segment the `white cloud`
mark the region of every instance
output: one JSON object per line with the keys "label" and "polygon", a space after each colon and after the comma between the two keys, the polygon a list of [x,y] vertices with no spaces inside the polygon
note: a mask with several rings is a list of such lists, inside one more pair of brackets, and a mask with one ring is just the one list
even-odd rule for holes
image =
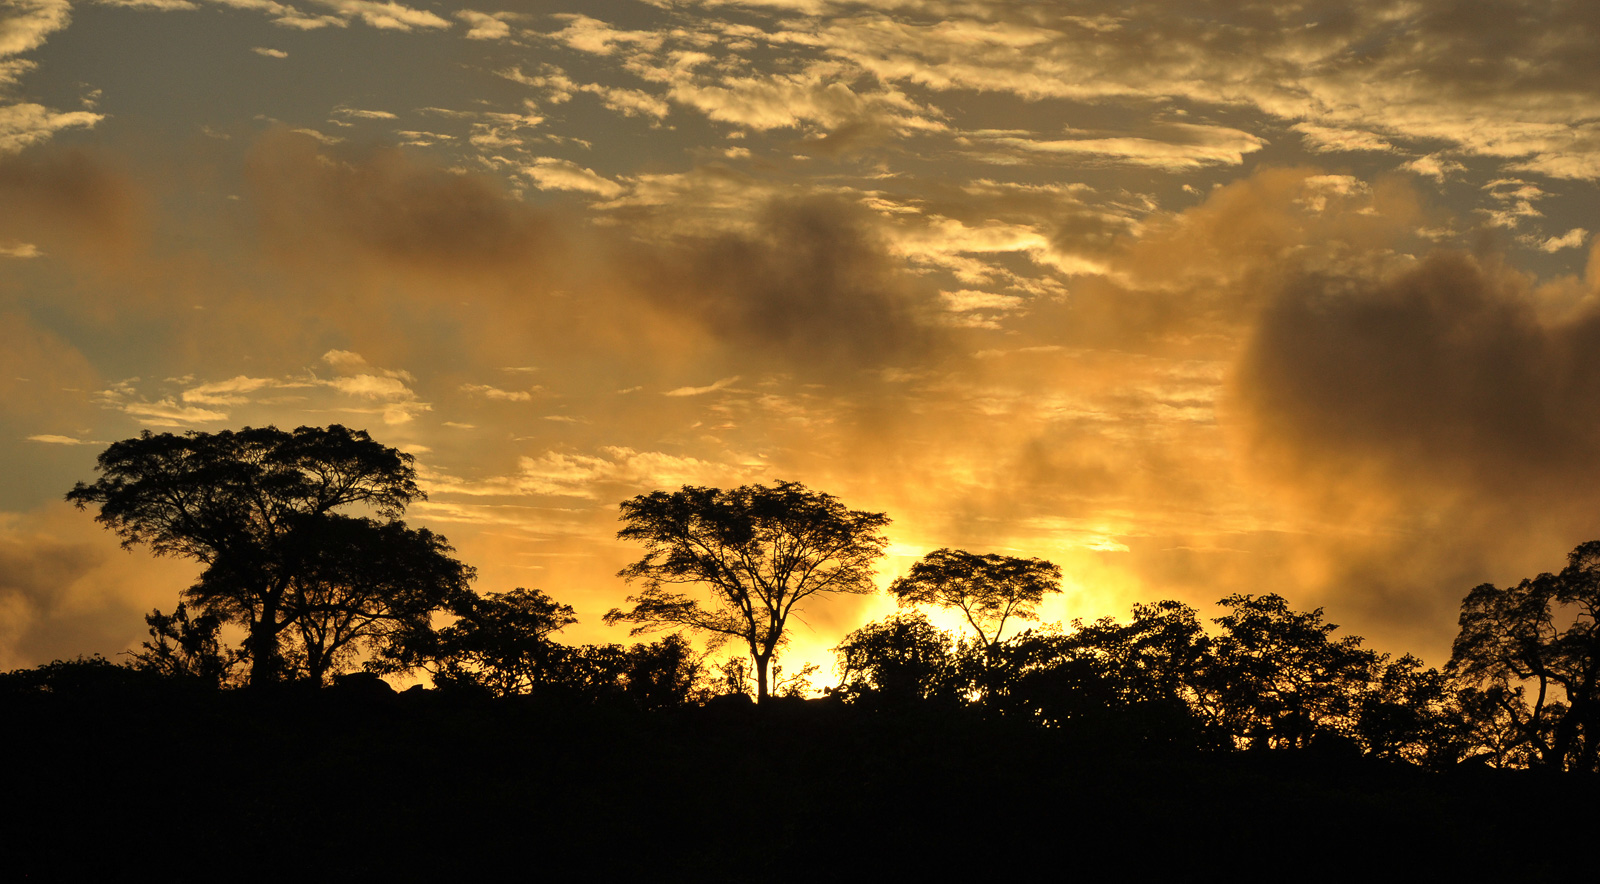
{"label": "white cloud", "polygon": [[1552,253],[1565,249],[1581,247],[1588,237],[1589,231],[1583,228],[1573,228],[1560,237],[1550,237],[1538,245],[1543,252]]}
{"label": "white cloud", "polygon": [[509,391],[486,385],[463,384],[460,389],[464,392],[489,399],[507,401],[527,402],[533,400],[534,390]]}
{"label": "white cloud", "polygon": [[278,387],[284,385],[274,379],[264,378],[253,378],[241,375],[228,380],[204,384],[185,390],[180,396],[185,403],[215,406],[240,405],[250,400],[245,394],[269,387]]}
{"label": "white cloud", "polygon": [[356,370],[368,367],[369,364],[366,359],[359,354],[351,351],[336,349],[331,349],[321,356],[323,361],[337,369],[346,370]]}
{"label": "white cloud", "polygon": [[717,391],[726,388],[739,380],[739,376],[733,376],[717,380],[709,385],[700,387],[686,386],[664,392],[663,395],[670,397],[684,397],[701,395]]}
{"label": "white cloud", "polygon": [[228,418],[228,413],[196,407],[180,405],[168,398],[152,402],[133,402],[121,404],[120,410],[129,415],[141,419],[144,423],[155,426],[185,426],[198,423],[208,423],[222,421]]}
{"label": "white cloud", "polygon": [[12,246],[0,245],[0,258],[28,259],[40,257],[44,254],[34,243],[20,243]]}
{"label": "white cloud", "polygon": [[623,186],[602,176],[590,169],[579,166],[569,161],[550,157],[536,157],[531,165],[523,166],[522,173],[533,179],[541,189],[566,190],[593,193],[606,198],[616,197],[625,190]]}
{"label": "white cloud", "polygon": [[1306,123],[1300,123],[1291,127],[1292,131],[1300,133],[1307,148],[1314,152],[1393,151],[1394,146],[1382,138],[1370,132],[1355,129],[1333,128]]}
{"label": "white cloud", "polygon": [[1188,171],[1208,165],[1240,165],[1245,155],[1259,150],[1268,143],[1259,137],[1232,128],[1186,124],[1171,124],[1160,128],[1156,134],[1166,134],[1167,138],[1128,136],[1042,140],[1003,135],[987,139],[991,143],[1022,149],[1030,152],[1095,157],[1111,161],[1172,171]]}
{"label": "white cloud", "polygon": [[753,468],[657,452],[642,452],[626,447],[607,446],[600,449],[597,456],[550,451],[536,457],[521,457],[514,475],[472,482],[440,474],[429,476],[426,485],[430,496],[459,495],[473,497],[536,495],[592,499],[617,496],[616,485],[631,489],[675,488],[684,485],[714,485],[737,484],[749,478]]}
{"label": "white cloud", "polygon": [[262,56],[278,59],[282,59],[288,57],[288,53],[281,50],[263,47],[253,47],[251,51]]}
{"label": "white cloud", "polygon": [[199,8],[197,3],[186,0],[95,0],[96,4],[118,7],[147,9],[159,11],[185,11]]}
{"label": "white cloud", "polygon": [[495,15],[469,10],[459,10],[453,14],[457,19],[467,23],[469,29],[465,36],[469,39],[482,40],[496,40],[508,37],[511,31],[509,24],[500,17]]}
{"label": "white cloud", "polygon": [[653,49],[661,45],[663,38],[662,34],[646,31],[628,31],[615,28],[605,22],[579,14],[561,14],[552,17],[567,22],[567,26],[560,31],[545,36],[580,51],[600,55],[610,55],[623,46],[636,46]]}
{"label": "white cloud", "polygon": [[344,106],[334,108],[333,113],[347,118],[366,119],[392,120],[398,118],[396,114],[387,111],[352,108]]}
{"label": "white cloud", "polygon": [[418,28],[445,29],[450,28],[450,23],[434,13],[409,7],[393,2],[375,2],[371,0],[311,0],[319,5],[333,10],[347,19],[358,18],[370,26],[381,29],[408,31]]}
{"label": "white cloud", "polygon": [[989,310],[1008,311],[1020,307],[1024,302],[1021,297],[971,290],[959,290],[939,292],[941,302],[947,311],[962,312],[978,310]]}
{"label": "white cloud", "polygon": [[59,113],[37,104],[23,103],[0,107],[0,154],[17,152],[30,145],[48,140],[58,131],[69,128],[92,127],[103,119],[103,115],[82,111]]}
{"label": "white cloud", "polygon": [[1411,161],[1402,165],[1400,169],[1441,181],[1449,175],[1458,172],[1464,171],[1466,167],[1461,163],[1440,154],[1431,154]]}
{"label": "white cloud", "polygon": [[4,8],[0,10],[0,57],[31,51],[44,43],[49,35],[67,27],[70,22],[71,5],[67,0],[9,0]]}
{"label": "white cloud", "polygon": [[26,440],[43,443],[65,445],[101,445],[108,444],[100,441],[79,439],[74,437],[50,434],[27,435]]}

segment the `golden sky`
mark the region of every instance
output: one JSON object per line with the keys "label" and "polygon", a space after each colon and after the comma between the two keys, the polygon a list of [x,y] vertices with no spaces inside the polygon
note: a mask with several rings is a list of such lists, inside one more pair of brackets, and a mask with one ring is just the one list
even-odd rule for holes
{"label": "golden sky", "polygon": [[[614,573],[638,554],[614,539],[618,501],[658,488],[793,480],[894,518],[883,584],[926,551],[945,546],[1052,559],[1066,572],[1066,592],[1044,606],[1048,621],[1125,614],[1131,602],[1176,598],[1203,608],[1230,592],[1278,593],[1389,650],[1444,662],[1463,594],[1558,568],[1573,545],[1600,536],[1599,252],[1593,247],[1600,148],[1600,8],[1589,2],[1128,2],[1124,0],[616,0],[407,4],[354,0],[0,0],[0,670],[137,644],[150,608],[170,609],[197,567],[130,551],[60,499],[108,443],[140,432],[345,423],[415,454],[431,498],[408,517],[449,537],[485,592],[537,587],[578,609],[569,641],[626,641],[599,618],[628,593]],[[793,656],[825,662],[841,635],[893,607],[881,596],[811,606],[794,630]]]}

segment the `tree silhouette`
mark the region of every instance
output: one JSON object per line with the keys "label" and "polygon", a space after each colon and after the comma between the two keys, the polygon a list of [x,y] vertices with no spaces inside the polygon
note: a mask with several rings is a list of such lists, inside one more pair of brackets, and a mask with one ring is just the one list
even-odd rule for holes
{"label": "tree silhouette", "polygon": [[1360,701],[1381,660],[1374,652],[1359,647],[1364,640],[1357,636],[1329,639],[1338,626],[1324,622],[1321,607],[1309,612],[1293,612],[1282,597],[1274,594],[1259,596],[1235,594],[1218,602],[1228,613],[1213,620],[1224,629],[1211,643],[1213,659],[1199,681],[1198,705],[1239,743],[1256,748],[1309,746],[1314,737],[1352,736]]}
{"label": "tree silhouette", "polygon": [[917,701],[935,698],[955,700],[957,661],[951,636],[933,625],[921,612],[900,612],[881,621],[870,623],[851,633],[834,649],[839,659],[840,684],[835,692],[849,701],[889,707],[903,706]]}
{"label": "tree silhouette", "polygon": [[1477,723],[1503,732],[1492,740],[1502,761],[1525,761],[1556,769],[1596,771],[1600,753],[1600,635],[1595,622],[1600,613],[1600,541],[1589,541],[1571,551],[1566,568],[1556,575],[1546,573],[1504,590],[1487,583],[1474,588],[1463,601],[1459,632],[1448,669],[1468,687],[1464,701],[1474,710]]}
{"label": "tree silhouette", "polygon": [[990,647],[999,641],[1008,618],[1033,618],[1045,593],[1060,591],[1061,569],[1048,561],[987,554],[983,555],[945,548],[930,553],[890,584],[889,591],[901,605],[926,605],[960,610],[983,644]]}
{"label": "tree silhouette", "polygon": [[191,617],[186,603],[180,602],[172,615],[165,615],[158,609],[145,616],[150,639],[142,643],[140,651],[130,652],[130,666],[135,669],[150,671],[169,678],[190,678],[213,687],[221,687],[231,682],[240,659],[239,652],[224,648],[219,635],[223,620],[214,614],[206,613]]}
{"label": "tree silhouette", "polygon": [[[619,573],[625,580],[643,582],[644,591],[627,599],[632,609],[612,609],[604,617],[606,623],[632,622],[634,635],[657,629],[687,629],[707,634],[713,645],[733,638],[747,646],[756,671],[758,702],[769,695],[769,664],[785,637],[787,622],[802,601],[820,594],[873,592],[872,567],[888,542],[880,531],[890,521],[885,514],[848,510],[835,497],[789,481],[770,485],[748,485],[732,490],[687,486],[676,492],[658,491],[622,502],[620,538],[644,543],[646,555]],[[678,585],[699,585],[710,592],[709,605],[669,588]]]}
{"label": "tree silhouette", "polygon": [[564,648],[554,641],[553,634],[578,621],[571,606],[556,602],[542,591],[518,588],[510,592],[464,597],[456,603],[457,622],[436,631],[417,631],[407,638],[401,664],[419,665],[431,673],[436,685],[475,688],[500,697],[534,692],[539,686],[561,680],[557,673]]}
{"label": "tree silhouette", "polygon": [[[409,530],[396,521],[410,502],[425,496],[416,483],[411,456],[373,441],[366,433],[335,425],[325,428],[301,427],[290,433],[270,427],[213,433],[150,434],[112,444],[98,459],[99,478],[92,484],[78,483],[66,498],[80,508],[98,504],[97,520],[122,537],[124,546],[147,543],[156,554],[191,557],[207,565],[201,579],[186,595],[206,613],[244,625],[252,686],[280,680],[291,667],[284,653],[285,634],[300,642],[301,663],[325,672],[340,653],[405,620],[420,617],[418,593],[439,601],[471,577],[471,569],[453,561],[441,537]],[[340,516],[335,510],[356,506],[367,508],[387,523]],[[382,567],[386,559],[418,570],[413,578]],[[442,584],[421,588],[417,581],[434,578]],[[358,573],[351,566],[371,567],[371,573]]]}

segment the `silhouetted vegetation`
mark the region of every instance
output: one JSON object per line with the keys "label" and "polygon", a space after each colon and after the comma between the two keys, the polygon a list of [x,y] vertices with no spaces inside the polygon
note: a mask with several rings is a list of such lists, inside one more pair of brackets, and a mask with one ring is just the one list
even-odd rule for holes
{"label": "silhouetted vegetation", "polygon": [[[1011,874],[1054,874],[1065,850],[1076,873],[1124,874],[1131,856],[1152,871],[1225,856],[1234,873],[1304,864],[1308,844],[1386,843],[1399,871],[1546,874],[1577,867],[1553,851],[1514,856],[1478,832],[1506,806],[1539,807],[1545,839],[1586,838],[1597,818],[1585,796],[1596,761],[1600,541],[1578,547],[1565,569],[1504,590],[1480,585],[1464,599],[1455,654],[1443,673],[1410,655],[1394,659],[1277,595],[1229,595],[1209,621],[1178,600],[1134,605],[1128,618],[1004,628],[1032,618],[1061,575],[1051,562],[939,549],[891,585],[902,610],[851,632],[836,647],[838,680],[814,697],[815,665],[787,675],[775,659],[795,604],[818,592],[865,592],[887,520],[795,484],[658,492],[623,503],[624,537],[644,542],[647,555],[622,573],[646,588],[605,619],[740,639],[749,652],[714,665],[680,633],[637,645],[562,643],[576,612],[538,589],[477,595],[441,538],[400,524],[333,515],[328,509],[360,498],[391,516],[417,495],[407,458],[342,428],[130,439],[101,457],[102,480],[72,493],[127,541],[202,560],[208,570],[171,613],[146,616],[149,638],[120,665],[97,655],[0,674],[1,751],[18,760],[3,822],[17,844],[12,873],[51,877],[105,875],[181,836],[172,877],[209,876],[248,857],[252,875],[471,876],[526,861],[545,873],[735,880],[994,872],[993,845],[1016,845]],[[940,630],[920,608],[960,610],[970,630]],[[397,693],[379,675],[424,673],[432,683]],[[709,589],[710,605],[666,589],[679,583]],[[243,627],[243,647],[226,643],[228,628]],[[421,842],[399,832],[417,819]]]}
{"label": "silhouetted vegetation", "polygon": [[[732,639],[745,644],[755,669],[758,702],[769,695],[769,665],[784,641],[787,622],[802,601],[819,594],[873,592],[873,566],[888,542],[880,531],[890,521],[884,514],[847,510],[836,498],[789,481],[770,486],[752,485],[730,490],[686,486],[677,492],[655,492],[621,503],[622,538],[643,543],[647,554],[618,575],[644,584],[641,594],[627,598],[632,609],[613,609],[604,617],[607,624],[634,623],[633,635],[658,629],[685,629],[707,635],[713,644]],[[706,588],[713,598],[709,606],[667,587],[684,584]]]}
{"label": "silhouetted vegetation", "polygon": [[[366,433],[336,425],[326,428],[301,427],[289,434],[272,427],[216,433],[150,434],[112,444],[98,459],[99,479],[91,484],[78,483],[66,499],[80,508],[98,505],[97,520],[121,536],[125,545],[146,544],[158,555],[181,555],[207,565],[199,581],[184,592],[184,598],[216,621],[243,625],[250,684],[260,685],[296,676],[321,681],[360,653],[383,653],[395,638],[423,627],[434,613],[466,589],[474,570],[454,560],[444,539],[424,529],[411,529],[397,519],[411,501],[426,497],[417,485],[411,456],[374,442]],[[158,623],[159,611],[151,626],[182,645],[182,623]],[[386,521],[342,515],[338,508],[364,506]],[[150,664],[163,655],[160,634]]]}

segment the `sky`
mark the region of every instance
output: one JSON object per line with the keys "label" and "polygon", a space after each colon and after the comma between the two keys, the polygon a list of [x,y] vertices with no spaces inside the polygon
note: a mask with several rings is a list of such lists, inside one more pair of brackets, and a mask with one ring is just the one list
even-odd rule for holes
{"label": "sky", "polygon": [[[881,584],[940,546],[1048,559],[1064,569],[1063,591],[1042,608],[1047,622],[1126,615],[1132,603],[1177,598],[1202,610],[1230,593],[1278,593],[1385,650],[1444,664],[1466,591],[1559,569],[1575,545],[1600,536],[1600,253],[1595,240],[1600,130],[1600,5],[1559,0],[1222,2],[958,0],[473,0],[471,5],[330,0],[0,0],[0,670],[138,646],[151,608],[171,609],[199,566],[131,549],[61,499],[111,441],[153,433],[344,423],[413,454],[428,495],[406,518],[447,536],[486,593],[538,587],[578,612],[566,641],[629,641],[599,619],[630,592],[615,574],[641,553],[615,538],[619,502],[654,490],[792,480],[893,520]],[[825,663],[843,634],[894,609],[882,594],[814,603],[792,627],[791,660]]]}

